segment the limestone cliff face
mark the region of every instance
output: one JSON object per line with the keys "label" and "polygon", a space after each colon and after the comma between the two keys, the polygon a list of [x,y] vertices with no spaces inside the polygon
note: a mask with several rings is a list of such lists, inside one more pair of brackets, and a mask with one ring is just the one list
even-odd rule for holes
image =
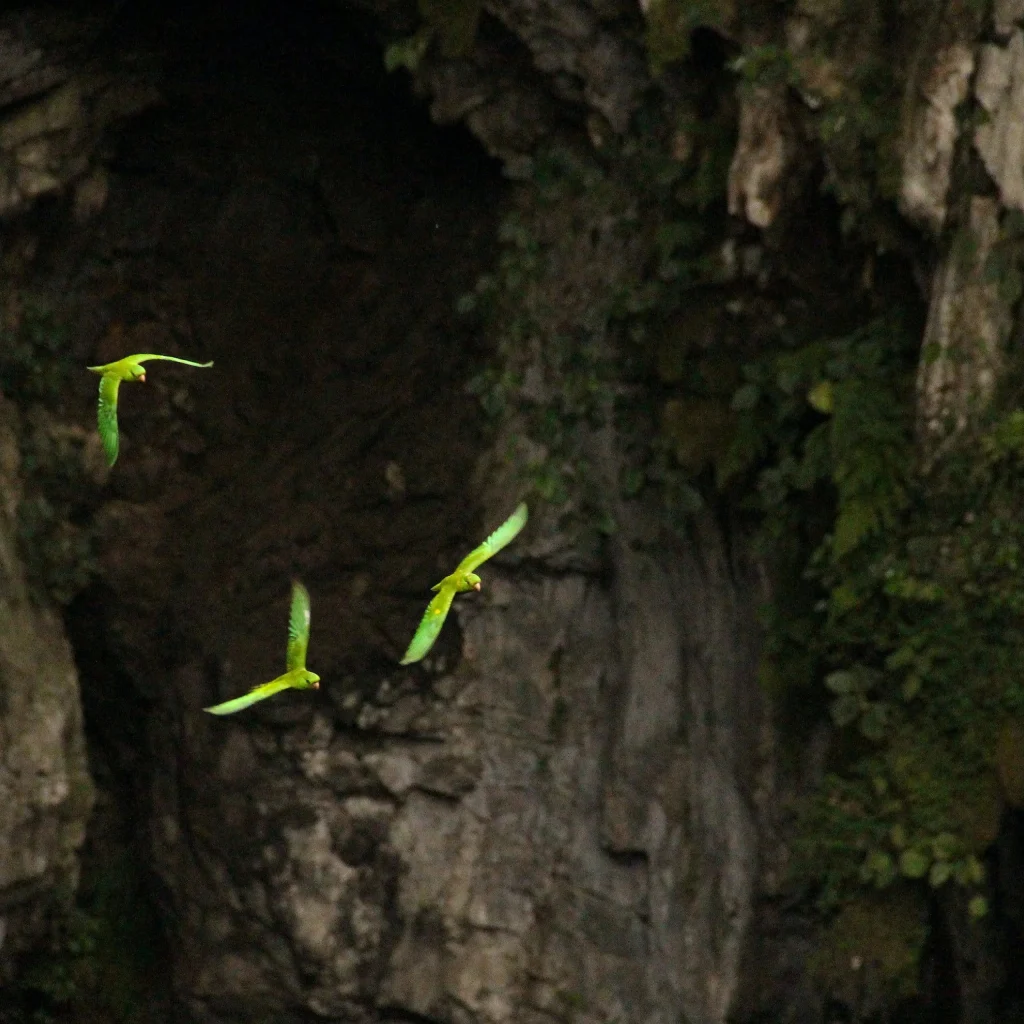
{"label": "limestone cliff face", "polygon": [[[318,714],[275,749],[245,729],[217,741],[216,795],[202,831],[201,875],[178,860],[161,860],[185,896],[203,896],[187,922],[194,949],[181,981],[202,1020],[229,1006],[253,1015],[302,1005],[321,1015],[343,1017],[361,1006],[443,1020],[538,1021],[571,1013],[596,1021],[619,1017],[652,1022],[719,1020],[730,1003],[751,902],[751,882],[757,854],[751,759],[726,746],[736,705],[733,666],[719,661],[721,632],[749,628],[749,612],[724,554],[711,566],[660,555],[632,557],[621,566],[627,578],[614,595],[585,574],[527,580],[497,567],[488,577],[488,605],[460,614],[464,651],[459,670],[436,679],[425,702],[410,695],[365,717],[361,741]],[[673,612],[692,601],[707,615],[690,636],[680,636]],[[182,850],[182,838],[168,819],[159,849]],[[628,605],[628,629],[615,623],[619,600]],[[743,679],[751,676],[751,651],[739,655]],[[619,646],[644,641],[622,665]],[[757,695],[745,695],[757,730]],[[701,721],[701,736],[686,732],[686,721]]]}
{"label": "limestone cliff face", "polygon": [[[78,877],[78,857],[93,802],[93,785],[87,768],[78,675],[59,609],[42,596],[47,588],[30,576],[22,557],[22,448],[28,434],[50,437],[50,427],[61,433],[61,424],[37,408],[29,412],[25,395],[0,393],[0,814],[0,974],[9,982],[18,955],[31,948],[73,901]],[[91,56],[91,48],[107,23],[108,10],[100,6],[89,17],[50,10],[23,9],[0,16],[0,215],[4,240],[4,318],[0,364],[25,358],[24,335],[18,335],[23,312],[18,290],[26,281],[20,274],[37,249],[38,238],[20,229],[19,218],[45,198],[68,199],[64,214],[73,222],[85,222],[104,206],[108,182],[98,148],[109,125],[151,103],[155,94],[130,74],[124,76]],[[51,348],[45,358],[64,355]]]}
{"label": "limestone cliff face", "polygon": [[[67,348],[82,365],[138,348],[216,362],[202,379],[168,370],[122,398],[122,454],[94,521],[99,543],[98,583],[81,598],[95,630],[83,674],[109,716],[115,686],[130,688],[139,719],[119,739],[146,765],[144,848],[165,917],[175,995],[195,1020],[526,1022],[713,1024],[783,1012],[816,1022],[830,994],[806,981],[810,926],[777,902],[788,854],[783,798],[815,777],[820,733],[797,773],[781,766],[775,709],[758,684],[759,609],[774,585],[746,518],[724,501],[690,513],[685,530],[667,528],[658,498],[619,491],[632,440],[613,417],[579,432],[613,526],[600,533],[539,501],[523,540],[486,569],[484,593],[461,600],[432,657],[411,671],[394,667],[432,582],[519,497],[511,463],[545,453],[513,415],[487,433],[467,383],[486,364],[533,410],[560,395],[558,338],[587,336],[605,366],[624,339],[594,312],[614,292],[652,283],[663,226],[628,183],[609,206],[563,198],[537,216],[563,243],[546,249],[548,277],[520,303],[536,319],[511,348],[453,314],[454,301],[493,265],[496,210],[528,206],[462,138],[434,136],[382,79],[378,33],[419,44],[410,79],[437,122],[465,124],[510,177],[535,183],[544,146],[609,155],[647,118],[664,125],[665,167],[715,179],[702,216],[716,225],[713,287],[647,336],[658,367],[647,397],[665,413],[646,427],[671,434],[673,465],[700,474],[729,411],[736,361],[765,321],[829,311],[836,290],[867,297],[885,254],[897,253],[929,315],[922,344],[951,358],[921,361],[917,418],[925,461],[967,426],[1002,374],[1014,308],[986,273],[1006,210],[1019,208],[1020,5],[1005,0],[985,22],[974,4],[863,3],[489,2],[482,4],[352,4],[378,18],[372,25],[262,11],[262,30],[226,5],[221,18],[176,17],[136,38],[99,4],[102,43],[83,54],[31,13],[0,26],[12,73],[0,110],[0,212],[13,219],[47,196],[73,201],[44,211],[26,274],[79,310]],[[58,615],[29,602],[13,536],[19,467],[8,400],[0,440],[0,913],[1,955],[26,943],[57,888],[71,888],[90,797],[73,663]],[[325,679],[320,693],[283,696],[227,721],[200,710],[276,674],[284,653],[284,603],[292,574],[314,594],[309,665]],[[697,407],[664,400],[679,379],[667,335],[727,383]],[[962,990],[982,1021],[988,993],[961,906],[947,912]],[[113,137],[109,126],[154,99],[138,54],[163,71],[164,110]],[[96,399],[91,378],[69,384],[60,415],[90,432]],[[864,108],[868,59],[893,67],[883,124]],[[617,398],[639,387],[624,371],[595,383]],[[987,112],[969,132],[958,111],[967,102]],[[777,300],[799,278],[796,301]]]}
{"label": "limestone cliff face", "polygon": [[7,981],[16,956],[39,939],[53,913],[68,905],[76,886],[78,870],[77,852],[82,843],[93,800],[93,789],[86,762],[77,672],[61,620],[55,608],[42,606],[30,597],[17,539],[20,461],[16,412],[9,400],[0,398],[0,619],[0,830],[0,966]]}
{"label": "limestone cliff face", "polygon": [[73,15],[43,7],[6,13],[0,23],[0,217],[21,213],[43,197],[70,196],[74,218],[85,220],[104,205],[107,189],[106,173],[99,151],[104,132],[119,119],[133,115],[153,103],[157,95],[145,79],[96,58],[96,43],[110,27],[113,5],[98,3],[92,11]]}

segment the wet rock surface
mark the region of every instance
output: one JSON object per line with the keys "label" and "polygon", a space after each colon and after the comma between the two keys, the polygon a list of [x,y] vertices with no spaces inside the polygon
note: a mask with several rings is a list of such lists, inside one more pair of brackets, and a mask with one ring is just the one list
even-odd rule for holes
{"label": "wet rock surface", "polygon": [[[206,44],[189,21],[172,19],[165,28],[164,104],[124,129],[112,143],[107,203],[63,251],[41,256],[54,280],[70,282],[81,321],[72,344],[84,364],[145,350],[216,362],[210,371],[155,365],[146,385],[122,389],[122,450],[95,515],[100,579],[72,607],[103,795],[96,833],[145,860],[165,924],[174,994],[196,1019],[380,1019],[406,1014],[453,1021],[577,1019],[719,1020],[731,1001],[756,867],[755,769],[719,743],[735,726],[723,697],[738,685],[761,730],[751,648],[730,661],[732,628],[752,637],[749,566],[732,565],[709,520],[710,563],[661,537],[649,510],[637,509],[637,537],[609,551],[619,584],[608,586],[597,551],[567,564],[542,533],[488,568],[482,597],[460,601],[440,641],[422,667],[394,668],[432,585],[516,496],[474,472],[488,443],[466,383],[481,349],[452,306],[485,261],[503,188],[493,169],[464,136],[442,136],[388,98],[396,87],[350,54],[306,36],[208,23]],[[288,579],[301,577],[314,597],[309,663],[325,680],[318,694],[286,694],[231,720],[213,720],[200,709],[278,673],[284,649]],[[67,400],[84,429],[92,429],[96,382],[83,373]],[[124,775],[131,775],[128,817],[110,809]],[[407,119],[381,141],[379,118]],[[697,603],[710,618],[689,622],[683,610]],[[216,45],[225,31],[236,41],[229,53]]]}

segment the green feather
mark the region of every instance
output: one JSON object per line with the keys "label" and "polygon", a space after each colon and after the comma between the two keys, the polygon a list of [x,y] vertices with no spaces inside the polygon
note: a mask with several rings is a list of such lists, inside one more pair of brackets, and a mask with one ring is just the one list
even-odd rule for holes
{"label": "green feather", "polygon": [[118,455],[119,445],[117,414],[118,389],[122,380],[144,379],[143,362],[151,360],[165,360],[201,368],[213,367],[213,362],[201,363],[175,357],[153,354],[137,354],[103,365],[86,368],[101,375],[99,394],[98,419],[99,431],[109,465],[113,467]]}
{"label": "green feather", "polygon": [[170,361],[194,367],[203,368],[208,368],[214,365],[212,361],[201,363],[185,359],[163,355],[155,354],[140,354],[130,357],[139,363],[147,361],[156,360]]}
{"label": "green feather", "polygon": [[106,374],[101,379],[99,387],[98,420],[98,428],[109,466],[113,466],[118,456],[119,448],[119,438],[117,414],[118,391],[121,380],[117,376]]}
{"label": "green feather", "polygon": [[288,632],[289,636],[286,657],[286,672],[270,682],[256,686],[246,694],[223,703],[203,709],[213,714],[222,715],[234,713],[289,688],[302,689],[319,688],[320,677],[306,669],[305,664],[309,636],[310,616],[310,600],[308,592],[302,583],[293,580]]}
{"label": "green feather", "polygon": [[456,570],[456,574],[470,572],[504,548],[516,537],[526,524],[528,517],[528,511],[526,503],[520,503],[510,517],[490,535],[486,539],[483,543],[463,559]]}
{"label": "green feather", "polygon": [[270,682],[256,686],[247,693],[241,696],[214,706],[203,708],[207,712],[217,715],[225,715],[234,713],[287,689],[292,687],[292,681],[285,675]]}
{"label": "green feather", "polygon": [[292,597],[289,622],[289,637],[287,646],[286,667],[288,671],[305,668],[310,628],[310,601],[308,592],[302,584],[296,581],[292,584]]}
{"label": "green feather", "polygon": [[466,579],[466,575],[508,545],[524,527],[529,516],[526,503],[520,503],[512,515],[481,544],[462,560],[454,572],[431,589],[439,592],[431,601],[400,664],[405,665],[422,659],[433,645],[442,628],[456,593],[479,587],[479,578]]}
{"label": "green feather", "polygon": [[435,642],[442,628],[455,596],[455,584],[443,585],[429,604],[417,630],[400,663],[406,665],[423,658]]}

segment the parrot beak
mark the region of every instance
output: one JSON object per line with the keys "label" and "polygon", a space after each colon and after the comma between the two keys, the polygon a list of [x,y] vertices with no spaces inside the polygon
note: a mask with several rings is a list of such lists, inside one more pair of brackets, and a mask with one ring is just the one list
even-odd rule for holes
{"label": "parrot beak", "polygon": [[312,688],[317,689],[319,689],[320,684],[319,681],[312,683]]}
{"label": "parrot beak", "polygon": [[481,591],[481,584],[482,583],[479,582],[475,583],[473,589],[477,591]]}
{"label": "parrot beak", "polygon": [[144,372],[143,374],[141,374],[139,378],[138,378],[140,382],[145,382],[146,380],[146,376]]}

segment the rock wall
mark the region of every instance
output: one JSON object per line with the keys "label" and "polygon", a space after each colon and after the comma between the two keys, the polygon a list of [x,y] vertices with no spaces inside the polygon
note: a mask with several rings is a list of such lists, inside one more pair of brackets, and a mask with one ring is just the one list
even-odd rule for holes
{"label": "rock wall", "polygon": [[[86,596],[100,640],[86,680],[112,712],[115,685],[131,687],[141,721],[131,737],[151,776],[147,843],[170,941],[176,996],[196,1021],[400,1020],[703,1024],[782,1011],[815,1022],[827,997],[805,979],[810,928],[777,906],[787,854],[780,800],[804,780],[783,777],[773,706],[756,682],[761,640],[755,612],[773,588],[741,516],[707,506],[672,533],[654,499],[619,495],[628,438],[614,429],[589,434],[615,530],[572,534],[539,502],[523,541],[487,569],[484,594],[461,601],[431,659],[408,672],[394,667],[433,579],[519,496],[506,474],[508,433],[485,437],[466,382],[490,348],[451,308],[490,261],[495,211],[509,196],[466,146],[402,119],[379,76],[376,30],[266,11],[263,34],[237,15],[149,46],[153,62],[176,55],[165,114],[120,135],[108,168],[101,143],[113,123],[154,100],[150,78],[76,47],[117,22],[102,6],[83,32],[31,11],[2,23],[0,45],[11,70],[0,115],[0,207],[10,217],[44,196],[71,197],[61,213],[74,241],[37,272],[53,288],[73,280],[82,311],[69,347],[80,362],[115,356],[127,344],[216,362],[206,378],[155,374],[149,391],[124,396],[122,457],[97,515],[99,582]],[[711,168],[696,111],[734,111],[734,138],[715,202],[732,215],[710,312],[686,310],[675,325],[706,358],[719,340],[780,311],[764,296],[790,277],[847,264],[799,245],[810,192],[826,187],[845,226],[861,282],[884,252],[898,252],[931,302],[925,343],[951,358],[921,364],[919,408],[925,449],[967,426],[1001,373],[1012,308],[985,274],[1004,210],[1013,208],[1018,9],[1001,2],[991,25],[954,0],[926,19],[916,5],[851,4],[611,3],[460,5],[468,34],[429,4],[372,7],[388,34],[426,41],[410,70],[436,122],[464,122],[513,179],[530,177],[542,142],[610,153],[652,105],[671,123],[671,161]],[[0,440],[7,526],[0,534],[0,675],[5,703],[0,722],[0,915],[9,953],[29,942],[56,890],[70,890],[90,800],[73,666],[58,616],[29,602],[13,539],[18,474],[13,409]],[[522,339],[522,391],[536,402],[561,386],[530,361],[562,327],[570,334],[615,286],[648,276],[659,225],[632,208],[606,222],[566,201],[548,216],[578,248],[553,260],[550,332]],[[285,696],[235,720],[212,720],[201,709],[275,673],[283,650],[283,599],[293,573],[314,592],[310,663],[326,680],[320,694]],[[869,121],[859,68],[879,53],[900,69],[884,127]],[[719,97],[683,61],[700,31],[718,75],[729,57],[742,81]],[[94,381],[71,385],[61,415],[91,432]],[[957,113],[970,93],[990,116],[969,138]],[[960,968],[978,953],[953,907]],[[712,433],[723,411],[710,400],[690,433]],[[884,195],[873,192],[876,165],[888,171]],[[963,991],[985,988],[961,968]]]}
{"label": "rock wall", "polygon": [[0,607],[0,897],[0,978],[8,982],[16,957],[44,935],[53,914],[67,908],[74,894],[78,873],[77,852],[82,843],[93,800],[93,789],[87,766],[76,667],[57,609],[39,605],[30,595],[19,550],[18,521],[20,452],[17,411],[9,400],[0,396]]}
{"label": "rock wall", "polygon": [[[17,390],[0,398],[0,494],[0,700],[0,978],[10,982],[19,955],[32,948],[72,906],[78,879],[78,856],[93,803],[93,785],[87,768],[78,675],[59,610],[41,579],[30,577],[47,558],[29,550],[31,568],[25,565],[22,454],[30,435],[45,448],[73,436],[71,448],[83,452],[82,435]],[[99,4],[90,12],[66,12],[40,7],[5,12],[0,18],[0,212],[4,245],[4,305],[0,365],[26,369],[24,304],[19,294],[39,244],[38,234],[18,223],[39,201],[52,197],[63,205],[62,223],[84,223],[104,208],[109,184],[101,151],[108,128],[153,103],[157,95],[145,78],[99,55],[113,6]],[[40,358],[63,361],[67,354],[52,347]],[[95,475],[91,457],[86,459],[85,478]],[[38,464],[40,449],[36,446],[30,459]],[[38,535],[29,545],[48,542]],[[18,371],[8,379],[14,389]]]}

